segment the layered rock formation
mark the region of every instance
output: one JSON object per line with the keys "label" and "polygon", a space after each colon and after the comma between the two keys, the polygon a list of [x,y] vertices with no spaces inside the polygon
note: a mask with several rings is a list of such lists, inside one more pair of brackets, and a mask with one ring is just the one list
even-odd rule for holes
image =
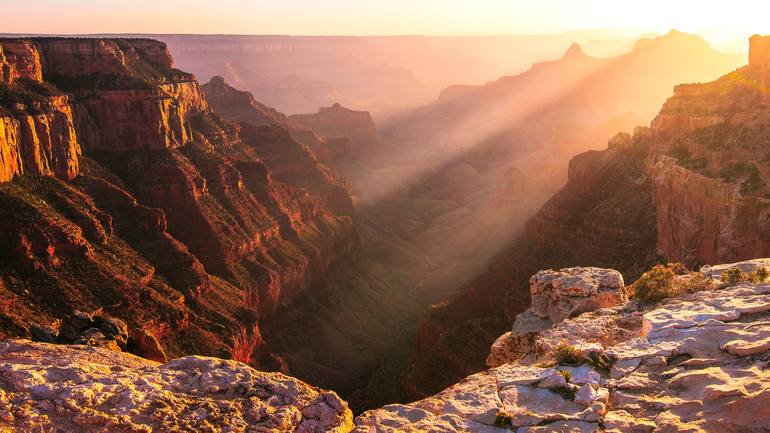
{"label": "layered rock formation", "polygon": [[22,174],[55,175],[64,179],[70,179],[77,175],[80,146],[75,135],[73,115],[67,96],[56,89],[46,85],[42,80],[43,71],[38,48],[30,42],[23,40],[3,40],[0,44],[0,124],[0,181],[7,181]]}
{"label": "layered rock formation", "polygon": [[329,107],[321,107],[317,113],[311,114],[300,114],[289,116],[289,120],[314,131],[328,139],[346,139],[350,140],[355,155],[359,156],[364,155],[369,151],[378,150],[377,148],[380,143],[380,138],[370,114],[365,111],[350,110],[337,103]]}
{"label": "layered rock formation", "polygon": [[[770,306],[767,302],[768,286],[765,282],[731,284],[719,280],[723,271],[735,268],[751,271],[768,265],[767,259],[705,268],[698,274],[708,276],[688,294],[651,306],[632,301],[570,318],[544,329],[533,337],[529,361],[536,365],[525,365],[498,353],[502,365],[468,377],[434,396],[406,405],[392,405],[364,413],[356,419],[356,432],[414,432],[428,430],[447,432],[591,432],[712,431],[761,432],[770,428],[770,379],[767,368],[770,352]],[[574,268],[560,272],[580,281],[595,269]],[[547,307],[553,311],[562,311],[560,299],[554,297]],[[539,292],[540,277],[533,278],[533,294]]]}
{"label": "layered rock formation", "polygon": [[319,196],[327,207],[342,215],[353,215],[354,209],[348,186],[336,176],[332,170],[320,164],[318,160],[332,163],[341,157],[348,156],[343,152],[335,152],[333,139],[327,140],[289,120],[285,115],[256,101],[250,93],[238,90],[229,85],[220,77],[214,77],[202,89],[215,111],[229,121],[243,124],[241,137],[253,148],[261,159],[271,170],[272,175],[278,180],[305,189]]}
{"label": "layered rock formation", "polygon": [[539,298],[544,280],[560,294],[541,299],[543,308],[560,317],[568,317],[571,306],[563,301],[578,292],[597,309],[564,319],[535,333],[523,359],[498,353],[500,365],[472,375],[430,397],[407,404],[393,404],[365,412],[353,420],[347,405],[335,393],[318,389],[278,373],[260,373],[239,362],[194,356],[183,357],[163,364],[99,348],[80,346],[61,346],[18,340],[0,342],[0,427],[15,433],[37,428],[56,430],[142,432],[156,429],[173,432],[205,429],[214,432],[282,431],[348,433],[441,431],[446,432],[522,433],[541,432],[762,432],[770,428],[770,378],[767,367],[770,357],[770,286],[760,277],[753,282],[727,278],[737,270],[747,273],[768,268],[770,258],[704,268],[700,271],[676,277],[696,282],[685,293],[653,304],[617,299],[608,303],[604,292],[625,293],[618,272],[609,269],[575,268],[541,272],[532,278],[532,293]]}
{"label": "layered rock formation", "polygon": [[55,346],[19,340],[0,342],[0,369],[4,378],[0,386],[0,426],[7,432],[51,431],[110,432],[146,432],[150,431],[177,432],[203,431],[220,432],[313,432],[346,433],[352,429],[352,415],[346,404],[332,392],[320,390],[282,374],[258,372],[239,362],[193,356],[179,358],[165,364],[160,364],[129,355],[96,348]]}
{"label": "layered rock formation", "polygon": [[[511,247],[499,255],[487,273],[470,285],[464,294],[424,318],[414,360],[423,365],[407,376],[410,383],[438,383],[431,371],[451,369],[467,374],[480,368],[480,354],[457,357],[457,347],[469,339],[469,328],[477,340],[489,343],[514,316],[528,306],[526,279],[539,268],[573,266],[582,263],[617,268],[627,278],[634,278],[649,264],[661,258],[696,266],[708,263],[738,260],[767,254],[765,218],[767,180],[765,172],[757,161],[766,153],[762,148],[766,127],[764,111],[766,70],[763,49],[766,39],[754,36],[751,41],[751,64],[710,83],[677,86],[673,97],[666,102],[649,128],[637,128],[633,135],[619,134],[612,138],[606,150],[589,152],[576,156],[570,163],[568,183],[530,221]],[[650,43],[638,46],[649,56],[656,48]],[[505,318],[498,307],[502,301],[508,311]]]}
{"label": "layered rock formation", "polygon": [[[318,282],[337,257],[348,251],[355,238],[351,223],[352,203],[345,187],[325,173],[309,151],[287,139],[288,132],[266,134],[250,142],[254,134],[221,118],[211,110],[193,75],[173,69],[173,61],[164,43],[141,39],[86,39],[36,38],[28,39],[1,39],[4,83],[0,85],[3,119],[0,140],[1,168],[0,201],[2,253],[0,291],[9,302],[0,304],[0,335],[103,345],[151,357],[203,354],[229,357],[267,368],[281,368],[281,361],[272,356],[259,327],[280,305]],[[94,331],[75,339],[62,325],[78,312],[122,319],[127,327],[122,343],[110,344]],[[311,191],[295,186],[304,178],[313,180]],[[324,202],[339,206],[331,211]]]}
{"label": "layered rock formation", "polygon": [[258,102],[251,93],[239,90],[231,86],[221,76],[213,76],[210,81],[201,87],[207,100],[215,111],[230,121],[236,123],[243,122],[255,125],[285,125],[289,122],[285,115],[272,108]]}

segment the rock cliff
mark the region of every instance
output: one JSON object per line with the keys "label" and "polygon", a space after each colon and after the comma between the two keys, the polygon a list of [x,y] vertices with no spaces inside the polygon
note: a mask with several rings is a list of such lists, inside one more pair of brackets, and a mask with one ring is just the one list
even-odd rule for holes
{"label": "rock cliff", "polygon": [[[346,403],[337,396],[278,373],[262,373],[238,362],[194,356],[183,357],[163,364],[104,349],[84,346],[62,346],[18,340],[0,341],[0,426],[11,432],[24,432],[34,428],[57,430],[143,432],[156,429],[172,432],[204,429],[213,432],[281,431],[346,433],[459,432],[505,433],[560,432],[762,432],[770,428],[770,374],[770,309],[767,270],[770,259],[757,259],[744,262],[703,267],[697,272],[681,272],[672,278],[685,289],[659,301],[626,300],[626,295],[637,293],[639,282],[625,287],[618,271],[596,268],[574,268],[542,271],[532,277],[533,310],[519,316],[546,314],[552,322],[531,333],[529,340],[512,340],[510,336],[522,330],[520,321],[491,348],[496,366],[467,377],[435,395],[407,404],[393,404],[365,412],[353,420]],[[505,350],[515,343],[516,351]]]}
{"label": "rock cliff", "polygon": [[[351,218],[353,204],[345,186],[328,174],[306,149],[279,128],[260,136],[213,113],[194,76],[173,68],[173,61],[164,43],[144,39],[0,38],[2,79],[0,86],[0,182],[0,211],[2,215],[0,291],[8,303],[0,303],[0,334],[58,342],[73,342],[61,325],[79,314],[107,315],[125,321],[127,337],[116,348],[151,357],[162,349],[171,357],[200,354],[233,358],[266,368],[283,368],[261,335],[260,326],[283,303],[318,283],[338,256],[343,255],[355,241]],[[102,337],[94,334],[82,341],[98,344]]]}
{"label": "rock cliff", "polygon": [[[763,147],[767,128],[766,103],[766,37],[756,36],[751,39],[750,64],[709,83],[678,85],[648,128],[639,127],[631,134],[617,134],[604,151],[591,151],[574,157],[570,163],[568,182],[527,224],[510,248],[498,255],[488,271],[474,282],[456,299],[424,317],[413,358],[418,365],[405,379],[409,384],[424,383],[414,388],[415,396],[430,390],[442,380],[429,372],[454,370],[457,378],[480,368],[480,355],[457,356],[457,347],[469,339],[469,330],[481,342],[473,352],[479,350],[529,304],[526,281],[529,275],[541,268],[573,266],[585,263],[616,268],[631,280],[655,260],[679,261],[691,266],[732,261],[767,255],[767,174],[761,163],[767,152]],[[452,383],[453,377],[446,377],[442,385]],[[506,318],[498,306],[505,304]]]}
{"label": "rock cliff", "polygon": [[213,76],[210,81],[201,87],[213,109],[228,120],[236,123],[243,122],[255,125],[286,125],[288,121],[287,116],[272,108],[258,102],[251,93],[239,90],[231,86],[221,76]]}
{"label": "rock cliff", "polygon": [[[689,286],[688,293],[653,304],[644,304],[637,300],[615,303],[599,302],[601,291],[590,291],[605,283],[615,287],[618,277],[616,271],[578,268],[541,272],[532,279],[533,305],[544,281],[557,282],[560,288],[543,305],[551,311],[568,312],[560,295],[572,296],[578,291],[596,300],[596,306],[609,305],[544,327],[532,335],[525,363],[518,353],[500,351],[501,343],[496,343],[493,353],[499,361],[498,366],[471,376],[431,397],[405,405],[391,405],[364,413],[357,418],[355,432],[416,432],[426,430],[448,432],[643,432],[659,431],[674,432],[761,432],[770,428],[770,378],[767,367],[770,354],[770,306],[767,302],[768,284],[764,281],[755,282],[722,280],[723,272],[736,268],[748,272],[768,266],[767,258],[734,264],[704,267],[701,271],[676,278],[693,278],[698,282]],[[513,332],[520,330],[515,323]]]}
{"label": "rock cliff", "polygon": [[285,115],[256,101],[250,93],[238,90],[227,84],[222,77],[213,77],[211,81],[201,88],[215,111],[228,121],[242,124],[241,138],[250,145],[268,167],[275,179],[307,190],[318,196],[329,209],[341,215],[353,215],[354,209],[348,185],[338,178],[332,170],[318,162],[319,160],[333,162],[344,155],[332,152],[329,141],[289,120]]}
{"label": "rock cliff", "polygon": [[317,113],[311,114],[300,114],[288,116],[290,120],[316,132],[327,139],[336,139],[345,138],[351,141],[354,156],[365,155],[369,152],[377,150],[381,140],[370,114],[365,111],[350,110],[337,103],[329,107],[321,107]]}
{"label": "rock cliff", "polygon": [[39,52],[35,44],[25,40],[1,40],[0,45],[0,181],[7,181],[22,174],[54,175],[64,179],[71,179],[78,174],[78,156],[81,150],[75,133],[73,113],[67,96],[58,90],[47,85],[42,81],[43,73]]}

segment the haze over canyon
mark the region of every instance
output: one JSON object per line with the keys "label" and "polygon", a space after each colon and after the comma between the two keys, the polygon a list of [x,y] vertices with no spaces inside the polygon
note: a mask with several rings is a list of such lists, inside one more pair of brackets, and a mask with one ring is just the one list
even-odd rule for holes
{"label": "haze over canyon", "polygon": [[276,36],[167,34],[2,34],[0,42],[0,432],[550,432],[760,432],[770,430],[770,158],[769,137],[770,36],[751,36],[747,54],[718,50],[700,35],[673,30],[661,34],[589,30],[521,36]]}

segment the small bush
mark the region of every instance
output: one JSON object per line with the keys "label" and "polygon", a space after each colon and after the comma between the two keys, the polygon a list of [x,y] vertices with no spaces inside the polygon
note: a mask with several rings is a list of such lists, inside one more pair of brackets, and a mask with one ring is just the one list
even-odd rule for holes
{"label": "small bush", "polygon": [[554,356],[555,360],[558,364],[564,365],[577,366],[587,362],[587,358],[580,349],[572,345],[562,343],[556,348]]}
{"label": "small bush", "polygon": [[494,422],[494,427],[506,428],[511,426],[511,416],[504,412],[497,412]]}
{"label": "small bush", "polygon": [[766,281],[770,276],[770,272],[766,267],[761,267],[748,274],[748,280],[754,283],[761,283]]}
{"label": "small bush", "polygon": [[721,277],[722,282],[729,286],[737,284],[740,282],[748,280],[748,275],[736,267],[726,270],[722,272]]}
{"label": "small bush", "polygon": [[676,275],[675,271],[668,265],[654,265],[652,269],[646,272],[632,285],[634,297],[644,302],[656,302],[669,297],[675,296],[674,280]]}
{"label": "small bush", "polygon": [[594,352],[588,354],[586,362],[597,370],[609,371],[612,366],[612,360],[608,357],[602,353]]}
{"label": "small bush", "polygon": [[764,267],[760,267],[749,273],[745,273],[736,267],[723,271],[721,278],[722,282],[729,286],[737,284],[741,282],[747,282],[758,283],[765,282],[770,276],[770,271]]}
{"label": "small bush", "polygon": [[685,265],[680,262],[676,262],[672,263],[667,263],[666,267],[673,271],[676,275],[683,275],[687,274],[691,272]]}
{"label": "small bush", "polygon": [[572,374],[570,370],[562,370],[558,372],[565,378],[566,382],[571,382],[572,376]]}
{"label": "small bush", "polygon": [[678,280],[676,283],[678,292],[685,293],[694,293],[700,291],[716,290],[716,285],[713,279],[706,277],[702,272],[696,272]]}

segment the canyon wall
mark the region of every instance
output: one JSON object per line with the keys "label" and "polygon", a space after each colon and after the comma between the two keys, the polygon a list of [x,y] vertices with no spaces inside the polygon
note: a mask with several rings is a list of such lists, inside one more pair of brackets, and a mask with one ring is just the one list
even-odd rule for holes
{"label": "canyon wall", "polygon": [[333,262],[356,242],[351,220],[352,202],[345,185],[332,176],[281,126],[265,134],[253,131],[259,126],[233,124],[213,112],[193,75],[174,69],[172,57],[164,43],[143,39],[113,39],[32,38],[0,40],[0,182],[0,212],[3,216],[0,291],[10,303],[0,303],[0,334],[60,342],[87,341],[99,346],[106,339],[77,336],[69,324],[86,314],[125,321],[127,337],[106,345],[150,357],[164,350],[171,357],[195,353],[234,358],[263,368],[284,369],[283,363],[271,353],[259,328],[280,305],[319,283]]}
{"label": "canyon wall", "polygon": [[67,96],[55,89],[47,87],[42,81],[42,69],[39,52],[31,42],[22,40],[3,40],[0,44],[0,86],[3,86],[0,95],[0,181],[7,181],[21,174],[53,175],[66,179],[70,179],[77,175],[80,146],[75,134],[73,113]]}
{"label": "canyon wall", "polygon": [[[459,378],[483,367],[483,348],[520,312],[528,306],[527,277],[538,269],[582,265],[614,267],[630,281],[649,265],[657,261],[683,262],[690,267],[768,255],[768,173],[763,164],[767,157],[765,146],[770,119],[767,115],[767,37],[752,37],[750,63],[710,83],[678,85],[648,128],[637,128],[633,135],[618,134],[604,151],[591,151],[574,157],[570,163],[568,182],[529,222],[517,239],[497,257],[487,272],[467,287],[461,296],[436,307],[422,319],[412,358],[413,365],[404,376],[404,386],[416,396],[427,395]],[[435,371],[455,371],[442,378]]]}

